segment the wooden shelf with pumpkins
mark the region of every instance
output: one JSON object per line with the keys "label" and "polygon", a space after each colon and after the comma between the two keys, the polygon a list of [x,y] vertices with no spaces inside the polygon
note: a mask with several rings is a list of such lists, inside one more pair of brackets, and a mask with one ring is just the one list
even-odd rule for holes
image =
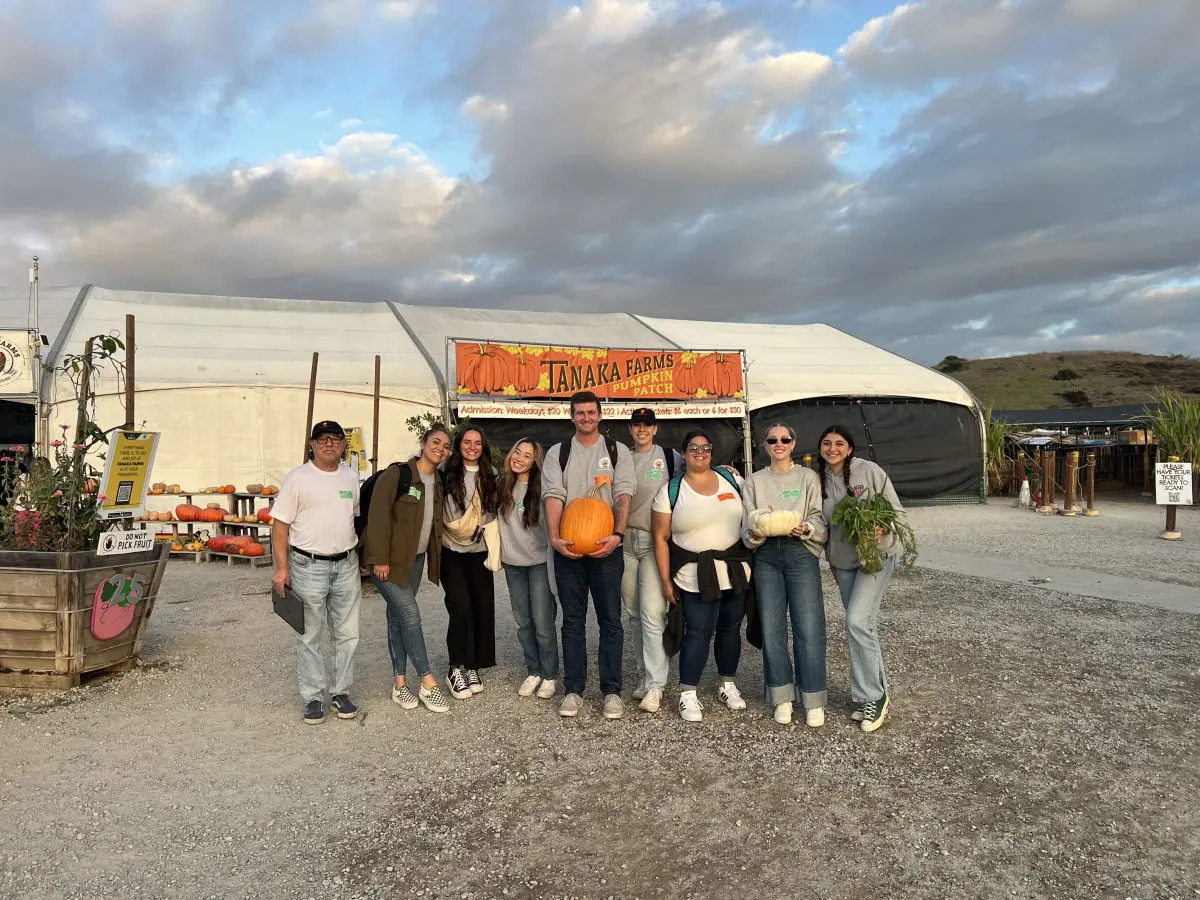
{"label": "wooden shelf with pumpkins", "polygon": [[[177,497],[185,501],[168,511],[147,511],[138,522],[142,528],[157,528],[157,539],[171,542],[171,556],[191,558],[198,562],[218,558],[244,558],[254,565],[269,562],[270,506],[278,492],[276,485],[251,484],[243,491],[239,491],[232,485],[214,486],[201,491],[187,491],[178,486],[156,483],[150,491],[151,496]],[[208,497],[227,497],[226,503],[211,500],[201,505],[194,500]],[[261,497],[267,505],[259,509],[253,508]]]}

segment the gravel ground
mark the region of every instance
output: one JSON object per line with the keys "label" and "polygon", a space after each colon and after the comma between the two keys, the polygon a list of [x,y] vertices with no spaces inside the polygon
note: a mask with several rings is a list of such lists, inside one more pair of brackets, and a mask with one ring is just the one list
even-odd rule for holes
{"label": "gravel ground", "polygon": [[[391,705],[382,604],[373,592],[365,598],[356,695],[362,712],[358,721],[302,725],[287,630],[269,612],[267,571],[173,561],[145,644],[142,668],[62,695],[0,703],[0,805],[0,898],[688,897],[1200,897],[1200,761],[1195,710],[1200,707],[1200,617],[931,572],[894,581],[882,619],[896,706],[886,727],[867,736],[850,723],[841,609],[829,606],[831,708],[826,728],[778,727],[761,699],[761,654],[747,647],[738,679],[751,708],[733,714],[717,704],[711,672],[701,689],[706,721],[684,724],[670,706],[654,717],[630,709],[618,723],[601,719],[594,677],[582,716],[562,721],[548,702],[515,697],[522,666],[501,577],[498,582],[499,667],[486,673],[487,692],[441,716]],[[947,534],[980,534],[1009,513],[1050,529],[1057,523],[999,507],[916,510],[919,533],[933,547]],[[439,593],[426,587],[421,595],[433,665],[443,666],[445,616]]]}

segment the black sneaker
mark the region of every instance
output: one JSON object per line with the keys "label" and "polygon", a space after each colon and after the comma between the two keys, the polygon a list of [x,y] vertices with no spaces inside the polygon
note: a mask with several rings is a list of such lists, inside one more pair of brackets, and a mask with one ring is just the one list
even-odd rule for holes
{"label": "black sneaker", "polygon": [[352,719],[356,717],[358,711],[356,706],[352,702],[348,694],[337,694],[332,697],[331,702],[331,706],[336,712],[339,719]]}
{"label": "black sneaker", "polygon": [[325,719],[324,705],[322,699],[316,699],[309,702],[306,706],[304,714],[304,720],[306,724],[314,725],[321,724]]}
{"label": "black sneaker", "polygon": [[454,667],[449,670],[447,678],[447,685],[452,695],[457,699],[463,700],[472,698],[472,692],[464,671],[458,667]]}
{"label": "black sneaker", "polygon": [[472,694],[479,694],[484,691],[484,687],[480,677],[477,671],[473,669],[467,669],[466,672],[467,683]]}

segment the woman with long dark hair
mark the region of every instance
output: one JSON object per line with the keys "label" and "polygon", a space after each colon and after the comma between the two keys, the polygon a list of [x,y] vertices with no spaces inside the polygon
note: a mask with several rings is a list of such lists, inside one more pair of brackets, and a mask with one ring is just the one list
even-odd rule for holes
{"label": "woman with long dark hair", "polygon": [[453,451],[442,472],[444,495],[444,528],[441,555],[441,579],[448,615],[447,644],[449,667],[447,678],[448,687],[455,698],[464,700],[483,692],[483,683],[478,670],[495,666],[495,621],[493,572],[487,568],[488,550],[483,538],[483,527],[495,520],[498,506],[498,480],[486,436],[478,427],[466,426],[454,438]]}
{"label": "woman with long dark hair", "polygon": [[824,515],[830,526],[826,550],[845,610],[852,700],[857,708],[851,717],[860,723],[863,731],[872,732],[881,726],[889,710],[889,688],[878,629],[878,614],[885,590],[895,569],[903,545],[896,535],[877,528],[875,536],[886,562],[880,573],[863,572],[857,549],[848,538],[842,525],[832,524],[834,508],[849,493],[863,500],[882,494],[901,517],[906,516],[888,474],[875,463],[855,456],[855,442],[851,431],[840,425],[831,425],[822,432],[818,442],[818,475],[820,479]]}
{"label": "woman with long dark hair", "polygon": [[498,515],[501,540],[501,558],[528,675],[517,689],[518,696],[551,699],[555,693],[559,664],[558,642],[555,631],[556,607],[547,572],[548,541],[541,494],[542,447],[530,438],[520,438],[505,457],[499,489]]}

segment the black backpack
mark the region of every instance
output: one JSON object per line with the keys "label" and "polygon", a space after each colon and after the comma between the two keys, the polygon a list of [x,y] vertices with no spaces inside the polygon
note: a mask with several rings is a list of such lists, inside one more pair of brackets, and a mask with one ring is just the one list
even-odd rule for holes
{"label": "black backpack", "polygon": [[410,488],[412,483],[412,474],[408,462],[395,462],[380,472],[374,473],[365,480],[360,487],[359,506],[359,514],[355,516],[354,524],[356,535],[361,538],[367,524],[373,492],[378,478],[391,467],[400,467],[397,489],[391,500],[393,504],[400,495],[407,492]]}
{"label": "black backpack", "polygon": [[669,480],[674,478],[676,470],[676,451],[669,448],[663,448]]}

